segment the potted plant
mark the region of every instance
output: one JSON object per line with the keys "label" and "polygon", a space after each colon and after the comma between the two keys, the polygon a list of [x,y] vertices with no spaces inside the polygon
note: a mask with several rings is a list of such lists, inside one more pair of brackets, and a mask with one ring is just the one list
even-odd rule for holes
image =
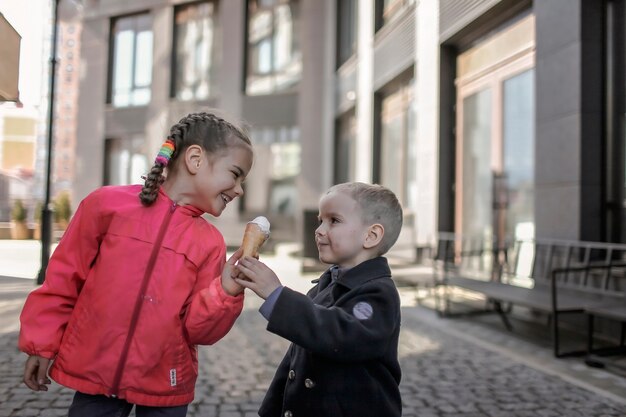
{"label": "potted plant", "polygon": [[54,201],[54,219],[60,230],[64,230],[66,229],[72,214],[70,199],[69,193],[65,192],[60,192],[56,197]]}
{"label": "potted plant", "polygon": [[13,239],[29,239],[29,231],[27,223],[27,210],[23,203],[21,199],[15,199],[11,212],[11,235]]}

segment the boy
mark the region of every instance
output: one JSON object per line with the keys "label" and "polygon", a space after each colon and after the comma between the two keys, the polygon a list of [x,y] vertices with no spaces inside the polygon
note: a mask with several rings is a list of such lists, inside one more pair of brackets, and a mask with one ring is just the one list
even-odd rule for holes
{"label": "boy", "polygon": [[333,266],[323,274],[306,296],[283,286],[273,271],[253,257],[239,259],[238,269],[248,280],[235,280],[266,300],[259,310],[268,321],[268,330],[292,342],[275,375],[259,411],[260,417],[326,417],[330,416],[391,417],[401,416],[401,399],[399,391],[401,372],[397,356],[400,321],[400,301],[386,258],[382,257],[397,240],[402,224],[402,209],[395,195],[383,186],[360,183],[347,183],[332,186],[319,202],[319,226],[315,232],[320,261]]}

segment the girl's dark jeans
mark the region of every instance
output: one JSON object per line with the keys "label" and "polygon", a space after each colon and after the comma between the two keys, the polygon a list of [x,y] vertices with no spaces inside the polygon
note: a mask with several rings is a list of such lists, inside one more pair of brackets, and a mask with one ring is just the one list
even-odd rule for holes
{"label": "girl's dark jeans", "polygon": [[70,407],[68,417],[128,417],[134,405],[136,407],[135,411],[136,417],[186,417],[188,405],[172,407],[152,407],[136,405],[127,402],[121,399],[109,397],[102,395],[92,395],[76,392],[72,403]]}

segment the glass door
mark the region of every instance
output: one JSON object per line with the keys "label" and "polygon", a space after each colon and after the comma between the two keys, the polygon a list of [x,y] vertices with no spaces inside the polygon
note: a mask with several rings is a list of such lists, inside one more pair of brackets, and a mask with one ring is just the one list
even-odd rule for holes
{"label": "glass door", "polygon": [[462,186],[458,194],[462,201],[461,220],[461,232],[463,236],[488,238],[493,235],[491,205],[492,207],[492,174],[493,170],[491,160],[492,137],[491,132],[492,92],[490,87],[463,97],[462,109],[463,113],[462,129],[463,135],[458,145],[462,168],[460,182]]}
{"label": "glass door", "polygon": [[455,215],[455,231],[467,239],[479,239],[484,248],[493,244],[499,248],[508,240],[534,237],[534,154],[535,150],[534,37],[534,17],[529,14],[457,57],[457,111]]}
{"label": "glass door", "polygon": [[534,182],[535,160],[535,123],[534,70],[530,69],[504,80],[503,85],[503,130],[502,134],[503,146],[503,167],[505,194],[504,206],[505,238],[534,238]]}

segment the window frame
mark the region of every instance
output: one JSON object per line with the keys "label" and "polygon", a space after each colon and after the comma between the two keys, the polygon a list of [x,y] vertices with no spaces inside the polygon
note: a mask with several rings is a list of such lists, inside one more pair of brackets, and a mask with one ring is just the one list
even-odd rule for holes
{"label": "window frame", "polygon": [[[133,170],[132,157],[139,156],[145,159],[145,168],[150,169],[149,162],[145,155],[146,139],[141,135],[132,135],[125,137],[107,137],[104,141],[103,185],[141,184],[141,178],[132,179],[131,175]],[[114,158],[119,156],[119,152],[126,151],[130,157],[128,163],[125,167],[124,178],[120,181],[114,182],[113,180],[116,174],[112,170],[114,162],[120,162]]]}
{"label": "window frame", "polygon": [[[479,77],[467,80],[457,79],[456,112],[456,127],[455,150],[456,157],[455,168],[456,175],[455,182],[458,186],[455,189],[455,233],[463,235],[464,192],[463,185],[464,135],[464,107],[465,99],[477,93],[488,90],[491,97],[491,109],[490,158],[491,170],[494,175],[494,180],[498,180],[504,172],[504,133],[503,128],[504,106],[503,97],[505,81],[536,67],[534,50],[518,57],[513,60],[505,63],[499,63],[496,69],[483,73]],[[492,231],[495,237],[503,240],[507,231],[500,228],[503,219],[492,218],[492,223],[497,222],[497,227]],[[494,213],[495,216],[504,216],[504,212]]]}
{"label": "window frame", "polygon": [[[115,35],[116,35],[115,28],[116,23],[124,19],[137,18],[140,16],[147,16],[152,23],[151,14],[149,10],[144,10],[117,16],[111,18],[109,24],[108,66],[107,83],[107,90],[106,103],[116,108],[138,107],[147,105],[148,103],[139,105],[133,104],[122,106],[115,106],[114,101],[114,88],[116,64],[115,57],[116,50]],[[132,59],[133,86],[130,91],[134,91],[135,87],[134,82],[134,74],[136,69],[137,55],[137,47],[136,36],[137,32],[135,23],[134,28],[133,50]],[[148,86],[150,93],[150,101],[152,97],[152,92],[151,92],[153,77],[151,76],[150,84]],[[152,43],[152,57],[154,61],[154,40]],[[153,34],[153,28],[149,25],[149,29]]]}
{"label": "window frame", "polygon": [[[358,35],[358,0],[337,0],[336,5],[336,69],[340,68],[345,63],[353,56],[357,53]],[[350,54],[344,56],[343,41],[346,41],[351,40]],[[341,11],[348,7],[351,13],[348,17]],[[350,35],[347,40],[342,34],[346,33]],[[349,29],[345,28],[347,22],[349,27]]]}
{"label": "window frame", "polygon": [[404,11],[415,5],[416,0],[391,0],[387,6],[385,6],[385,0],[375,0],[375,14],[374,29],[375,33],[398,18],[398,17],[402,15]]}
{"label": "window frame", "polygon": [[[246,0],[245,5],[245,39],[244,68],[242,84],[242,91],[245,96],[258,96],[289,93],[297,91],[302,77],[302,51],[299,38],[299,10],[302,4],[302,0],[275,0],[273,4],[267,7],[259,7],[259,10],[270,10],[272,22],[269,36],[264,37],[273,40],[270,44],[271,50],[270,57],[271,71],[264,75],[271,78],[272,88],[265,92],[251,93],[249,90],[249,77],[260,74],[251,70],[252,64],[251,54],[253,49],[250,40],[250,21],[252,17],[251,6],[251,2],[256,2],[257,6],[261,0]],[[300,55],[298,59],[300,67],[298,78],[293,85],[286,88],[277,88],[275,78],[281,73],[276,69],[275,54],[274,35],[276,31],[275,18],[277,6],[283,5],[287,4],[291,6],[296,5],[298,12],[292,15],[292,48],[294,41],[296,46],[292,51]]]}
{"label": "window frame", "polygon": [[[374,94],[374,136],[373,147],[374,151],[372,181],[390,187],[396,194],[400,202],[406,207],[410,204],[409,191],[410,184],[409,173],[415,168],[408,165],[411,157],[408,152],[411,142],[416,140],[416,133],[415,126],[411,126],[411,114],[414,110],[415,101],[414,86],[415,80],[414,67],[412,66]],[[395,108],[399,109],[398,115],[401,119],[402,149],[398,152],[402,158],[401,165],[399,166],[401,183],[398,190],[394,189],[392,185],[385,182],[385,171],[384,160],[385,138],[383,137],[386,100],[397,101]]]}
{"label": "window frame", "polygon": [[[205,3],[212,3],[214,8],[212,17],[214,25],[213,43],[210,47],[213,66],[219,65],[217,58],[217,50],[220,38],[219,29],[219,0],[199,0],[194,2],[182,3],[174,6],[172,21],[172,46],[170,72],[170,98],[182,101],[205,101],[216,95],[215,90],[217,86],[216,72],[210,68],[209,73],[208,81],[210,88],[208,97],[199,99],[195,97],[189,100],[184,100],[177,97],[177,78],[179,66],[177,56],[179,51],[178,44],[178,26],[176,22],[177,14],[182,10],[186,8],[196,6]],[[215,78],[212,80],[211,74]]]}

